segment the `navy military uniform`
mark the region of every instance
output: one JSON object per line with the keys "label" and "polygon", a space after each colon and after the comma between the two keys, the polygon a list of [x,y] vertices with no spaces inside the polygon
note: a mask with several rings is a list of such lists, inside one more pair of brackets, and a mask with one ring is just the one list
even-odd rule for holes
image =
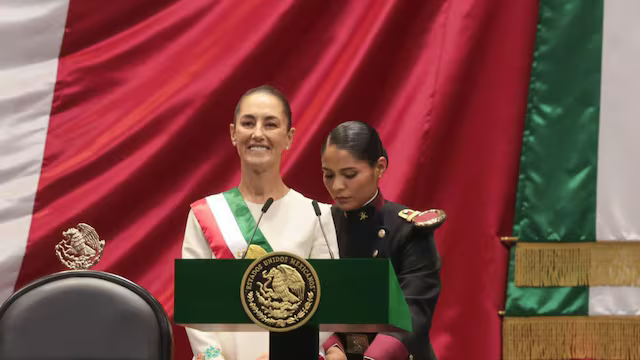
{"label": "navy military uniform", "polygon": [[440,288],[440,259],[435,247],[434,231],[447,217],[441,210],[432,210],[425,212],[413,211],[399,204],[386,201],[379,192],[375,199],[360,209],[345,212],[333,205],[332,212],[337,232],[340,258],[362,258],[381,257],[390,259],[410,309],[413,331],[401,333],[359,334],[346,334],[340,333],[325,342],[325,348],[340,346],[347,355],[349,360],[362,359],[408,359],[436,360],[429,339],[429,331]]}

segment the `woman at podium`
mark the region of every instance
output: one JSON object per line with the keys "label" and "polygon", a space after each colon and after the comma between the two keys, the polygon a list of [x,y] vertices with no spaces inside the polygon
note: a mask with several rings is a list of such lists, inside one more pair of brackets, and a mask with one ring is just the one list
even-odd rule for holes
{"label": "woman at podium", "polygon": [[326,188],[335,202],[332,211],[337,233],[340,258],[360,258],[381,257],[390,259],[410,309],[413,331],[409,333],[347,334],[335,334],[324,344],[328,359],[336,358],[384,360],[397,359],[436,359],[429,340],[429,331],[439,292],[440,282],[439,272],[440,260],[434,242],[434,229],[444,221],[445,215],[441,210],[415,211],[402,205],[385,200],[377,184],[387,169],[388,157],[376,130],[367,124],[353,121],[341,124],[331,131],[322,147],[322,158],[323,180]]}
{"label": "woman at podium", "polygon": [[[287,251],[306,258],[330,258],[329,252],[310,200],[287,186],[280,175],[282,153],[291,147],[295,132],[291,122],[291,109],[286,97],[272,86],[262,86],[246,91],[237,105],[233,122],[230,126],[230,142],[237,150],[241,167],[241,180],[237,187],[221,193],[208,196],[193,203],[187,221],[181,256],[186,259],[201,258],[228,259],[247,257],[255,258],[273,251]],[[269,338],[268,332],[210,332],[186,328],[195,359],[255,360],[267,355]],[[334,253],[337,249],[334,226],[328,205],[322,204],[325,208],[321,219]]]}

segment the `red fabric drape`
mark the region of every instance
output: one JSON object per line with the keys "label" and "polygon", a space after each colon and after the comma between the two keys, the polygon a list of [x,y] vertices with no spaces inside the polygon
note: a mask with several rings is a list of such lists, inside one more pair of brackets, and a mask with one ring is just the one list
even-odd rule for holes
{"label": "red fabric drape", "polygon": [[[42,171],[26,254],[17,286],[62,268],[52,250],[61,237],[61,231],[80,222],[90,223],[107,242],[106,252],[96,269],[123,275],[150,290],[170,312],[172,308],[173,259],[179,257],[183,230],[190,201],[237,185],[240,165],[227,133],[237,99],[247,89],[268,82],[291,97],[296,135],[292,150],[284,158],[283,173],[286,183],[310,197],[329,201],[321,180],[320,144],[331,128],[346,120],[365,120],[378,128],[390,154],[390,168],[381,186],[387,198],[418,209],[445,208],[450,219],[437,234],[437,244],[443,260],[442,290],[432,330],[432,341],[440,359],[498,359],[500,355],[500,322],[497,312],[503,305],[507,255],[497,236],[510,233],[531,55],[537,15],[537,1],[485,0],[381,1],[259,1],[135,0],[106,3],[93,1],[71,0]],[[176,327],[178,360],[191,354],[182,331]]]}

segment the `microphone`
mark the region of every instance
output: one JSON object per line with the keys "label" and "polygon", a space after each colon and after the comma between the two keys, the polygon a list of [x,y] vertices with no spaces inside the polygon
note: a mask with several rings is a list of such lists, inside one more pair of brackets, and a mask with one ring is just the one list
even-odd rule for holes
{"label": "microphone", "polygon": [[274,200],[271,196],[266,201],[261,210],[261,213],[258,219],[255,227],[253,231],[247,246],[247,248],[244,252],[241,259],[245,259],[245,258],[252,243],[252,241],[257,230],[260,222],[264,214],[265,214],[272,204]]}
{"label": "microphone", "polygon": [[334,259],[334,255],[330,247],[323,227],[322,224],[320,216],[321,216],[321,211],[318,204],[316,200],[312,200],[312,205],[314,209],[316,216],[317,216],[319,225],[329,252],[331,259]]}

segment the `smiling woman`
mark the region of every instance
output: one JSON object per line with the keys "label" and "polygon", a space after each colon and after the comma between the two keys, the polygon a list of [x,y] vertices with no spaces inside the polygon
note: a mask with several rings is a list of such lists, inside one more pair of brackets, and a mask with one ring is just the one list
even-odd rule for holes
{"label": "smiling woman", "polygon": [[[222,193],[208,196],[193,203],[187,221],[182,251],[182,258],[232,259],[241,257],[246,253],[246,258],[255,258],[273,251],[285,251],[307,258],[329,258],[330,254],[309,199],[289,187],[283,182],[280,172],[282,153],[291,147],[295,132],[292,126],[291,110],[287,98],[275,88],[268,86],[261,86],[246,92],[238,101],[233,122],[229,125],[231,143],[237,150],[241,164],[241,181],[237,187]],[[203,328],[187,327],[187,333],[196,359],[258,359],[267,357],[269,336],[267,332],[240,332],[230,333],[210,332]],[[320,204],[324,211],[321,220],[333,252],[337,254],[337,245],[334,225],[328,205]],[[262,219],[249,247],[248,242],[264,203],[270,198],[274,200]],[[330,334],[321,334],[321,343]]]}
{"label": "smiling woman", "polygon": [[[236,147],[241,160],[242,181],[239,187],[241,192],[255,202],[264,202],[265,198],[260,195],[266,191],[253,191],[259,190],[260,184],[272,186],[276,191],[289,191],[280,176],[280,168],[282,153],[290,148],[296,129],[291,127],[291,112],[289,104],[284,95],[274,88],[267,86],[262,86],[251,90],[242,97],[237,106],[234,121],[230,126],[232,144]],[[257,180],[258,184],[249,187],[246,182]]]}

